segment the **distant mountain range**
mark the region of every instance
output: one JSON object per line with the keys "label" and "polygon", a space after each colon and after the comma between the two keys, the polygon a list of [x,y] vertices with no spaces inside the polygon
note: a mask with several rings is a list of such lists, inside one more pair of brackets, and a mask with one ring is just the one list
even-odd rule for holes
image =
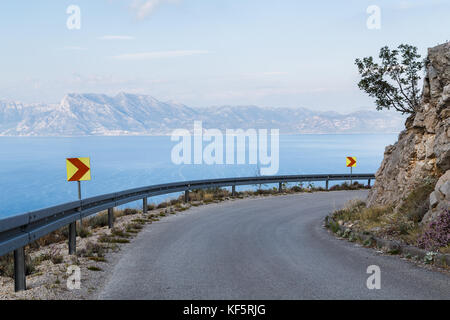
{"label": "distant mountain range", "polygon": [[0,136],[73,136],[96,135],[166,135],[178,128],[192,130],[194,121],[203,121],[203,127],[220,129],[277,128],[284,134],[305,133],[329,134],[344,133],[397,133],[403,129],[405,117],[392,112],[360,111],[347,114],[341,114],[334,112],[318,112],[303,108],[269,108],[253,106],[230,106],[199,108],[194,108],[178,103],[162,102],[150,96],[124,93],[120,93],[115,96],[99,94],[67,94],[59,104],[25,104],[0,100]]}

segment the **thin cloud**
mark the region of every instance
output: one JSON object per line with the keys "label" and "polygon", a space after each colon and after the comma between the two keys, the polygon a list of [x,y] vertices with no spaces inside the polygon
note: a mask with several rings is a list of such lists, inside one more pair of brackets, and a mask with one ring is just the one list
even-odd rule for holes
{"label": "thin cloud", "polygon": [[133,40],[136,39],[132,36],[116,35],[115,35],[107,35],[97,38],[100,40]]}
{"label": "thin cloud", "polygon": [[174,51],[160,51],[148,52],[128,54],[124,54],[113,56],[114,59],[121,60],[147,60],[165,58],[182,57],[196,55],[207,54],[211,52],[204,50],[176,50]]}
{"label": "thin cloud", "polygon": [[175,3],[179,1],[177,0],[134,0],[131,6],[131,9],[135,12],[137,19],[141,20],[144,19],[153,13],[157,7],[164,3]]}

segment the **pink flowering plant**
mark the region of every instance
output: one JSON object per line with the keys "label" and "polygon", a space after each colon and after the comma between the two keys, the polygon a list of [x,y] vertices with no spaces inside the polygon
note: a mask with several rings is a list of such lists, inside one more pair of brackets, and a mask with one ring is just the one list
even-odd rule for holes
{"label": "pink flowering plant", "polygon": [[440,248],[445,247],[450,245],[450,211],[447,209],[438,216],[437,219],[429,223],[424,229],[421,235],[418,239],[417,244],[419,247],[427,250],[436,251]]}

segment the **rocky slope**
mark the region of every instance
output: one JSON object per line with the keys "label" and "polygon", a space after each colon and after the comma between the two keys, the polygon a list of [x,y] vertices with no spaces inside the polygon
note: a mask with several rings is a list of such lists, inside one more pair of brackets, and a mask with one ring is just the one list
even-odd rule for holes
{"label": "rocky slope", "polygon": [[403,125],[404,118],[400,115],[371,111],[362,111],[349,114],[342,114],[331,112],[318,112],[302,108],[291,109],[287,108],[263,108],[255,106],[228,106],[204,108],[191,108],[182,104],[159,101],[151,96],[121,93],[115,96],[109,96],[101,94],[67,94],[59,104],[51,105],[25,105],[18,103],[0,101],[0,136],[70,136],[93,135],[166,135],[178,128],[193,129],[193,121],[198,120],[203,121],[203,128],[233,129],[264,128],[268,129],[277,128],[283,133],[398,133]]}
{"label": "rocky slope", "polygon": [[376,181],[369,195],[368,206],[387,205],[394,205],[397,209],[402,205],[402,201],[416,188],[428,181],[437,181],[434,190],[429,196],[428,211],[423,220],[427,222],[434,219],[437,214],[450,207],[450,42],[429,49],[422,97],[421,110],[406,120],[406,129],[400,133],[398,142],[393,145],[386,147],[384,159],[376,175]]}

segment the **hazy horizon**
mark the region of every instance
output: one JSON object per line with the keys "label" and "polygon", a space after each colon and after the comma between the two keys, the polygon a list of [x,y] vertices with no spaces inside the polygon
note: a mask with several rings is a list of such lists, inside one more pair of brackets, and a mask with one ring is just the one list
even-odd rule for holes
{"label": "hazy horizon", "polygon": [[[189,105],[181,101],[171,99],[167,100],[162,100],[155,96],[150,94],[140,93],[133,93],[121,91],[112,94],[108,94],[100,92],[69,92],[63,95],[58,101],[54,102],[37,101],[27,102],[15,99],[4,99],[0,96],[0,102],[7,102],[17,103],[25,105],[37,105],[41,104],[46,105],[57,105],[61,103],[66,96],[73,95],[104,95],[112,98],[123,93],[123,94],[127,94],[144,96],[151,97],[163,103],[179,104],[194,109],[202,109],[230,107],[232,108],[241,107],[256,107],[264,109],[304,109],[312,111],[316,111],[315,108],[304,106],[286,106],[268,105],[244,104],[240,104],[232,105],[228,104],[220,105],[211,105],[201,106]],[[396,114],[398,113],[393,110],[376,110],[374,105],[372,110],[362,107],[357,107],[352,110],[340,112],[335,110],[334,108],[317,110],[317,112],[335,112],[344,115],[364,111],[371,111]]]}

